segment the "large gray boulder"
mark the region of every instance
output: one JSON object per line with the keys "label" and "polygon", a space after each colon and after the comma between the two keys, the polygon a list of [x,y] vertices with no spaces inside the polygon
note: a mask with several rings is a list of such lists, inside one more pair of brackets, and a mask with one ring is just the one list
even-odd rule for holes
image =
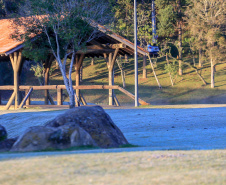
{"label": "large gray boulder", "polygon": [[97,146],[103,148],[114,147],[118,147],[121,145],[128,144],[128,142],[125,138],[122,133],[118,128],[113,122],[107,113],[99,106],[93,106],[91,107],[86,106],[82,107],[77,107],[73,109],[68,110],[63,114],[58,116],[53,120],[48,122],[43,126],[39,126],[31,127],[25,131],[25,133],[19,137],[15,143],[10,151],[33,151],[53,149],[65,149],[70,147],[81,146]]}
{"label": "large gray boulder", "polygon": [[105,112],[103,108],[99,106],[81,106],[83,107],[78,107],[69,110],[63,114],[58,116],[53,120],[48,122],[48,123],[44,126],[53,128],[52,127],[56,128],[66,124],[73,124],[77,125],[88,133],[89,133],[92,138],[99,147],[103,148],[114,147],[118,147],[122,145],[128,144],[128,142],[121,131],[119,129],[113,122],[109,115]]}
{"label": "large gray boulder", "polygon": [[4,128],[1,124],[0,126],[0,141],[2,141],[6,139],[7,139],[7,132],[5,128],[5,126]]}
{"label": "large gray boulder", "polygon": [[50,127],[38,126],[31,127],[26,130],[24,134],[19,137],[12,147],[10,151],[16,151],[20,152],[31,151],[37,151],[55,149],[65,149],[70,147],[79,146],[96,146],[95,142],[93,140],[89,134],[81,128],[76,125],[68,124],[63,125],[57,128]]}

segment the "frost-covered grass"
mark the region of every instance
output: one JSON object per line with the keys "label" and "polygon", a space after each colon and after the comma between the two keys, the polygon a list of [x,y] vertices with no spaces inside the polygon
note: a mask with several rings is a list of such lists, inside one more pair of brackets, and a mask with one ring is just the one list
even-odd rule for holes
{"label": "frost-covered grass", "polygon": [[195,184],[216,185],[221,185],[226,184],[226,150],[208,150],[204,151],[153,151],[139,152],[86,154],[80,154],[53,156],[46,156],[38,157],[13,159],[0,161],[0,185],[12,185],[19,184],[28,185],[32,184],[65,185],[73,184],[84,185],[88,184],[107,185],[113,184],[117,185],[136,184],[173,185],[191,185]]}

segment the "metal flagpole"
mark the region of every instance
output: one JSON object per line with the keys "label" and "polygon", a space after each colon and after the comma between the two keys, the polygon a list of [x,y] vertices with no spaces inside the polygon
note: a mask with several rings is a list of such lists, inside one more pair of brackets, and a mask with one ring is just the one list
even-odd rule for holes
{"label": "metal flagpole", "polygon": [[136,0],[134,0],[134,55],[135,61],[134,59],[135,73],[135,107],[139,106],[138,97],[138,67],[137,52],[137,15],[136,4]]}

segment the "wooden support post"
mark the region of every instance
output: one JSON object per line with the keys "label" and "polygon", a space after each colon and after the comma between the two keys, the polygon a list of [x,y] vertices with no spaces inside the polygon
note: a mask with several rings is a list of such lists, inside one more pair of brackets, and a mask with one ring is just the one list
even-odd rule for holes
{"label": "wooden support post", "polygon": [[24,105],[26,101],[30,96],[33,90],[32,86],[28,91],[28,93],[27,93],[19,106],[19,108],[22,108]]}
{"label": "wooden support post", "polygon": [[114,102],[116,106],[120,106],[120,104],[116,96],[114,94]]}
{"label": "wooden support post", "polygon": [[[29,95],[28,98],[27,97],[25,105],[30,105],[31,99]],[[25,92],[25,94],[28,94],[29,90],[30,89],[26,89]]]}
{"label": "wooden support post", "polygon": [[[116,48],[114,54],[114,56],[111,52],[108,56],[108,60],[107,64],[109,73],[109,86],[115,85],[114,84],[114,64],[116,60],[116,58],[118,54],[119,48]],[[113,89],[109,89],[109,105],[113,105],[114,103],[114,91]]]}
{"label": "wooden support post", "polygon": [[58,87],[57,88],[57,105],[62,105],[63,101],[62,103],[62,89]]}
{"label": "wooden support post", "polygon": [[17,109],[19,100],[19,76],[18,74],[20,69],[22,58],[22,51],[20,50],[21,51],[17,51],[12,54],[8,55],[10,56],[10,61],[11,61],[14,73],[14,84],[15,100],[15,109]]}
{"label": "wooden support post", "polygon": [[[82,54],[81,56],[80,54],[80,58],[78,55],[76,55],[75,60],[76,60],[75,64],[76,74],[76,79],[75,83],[76,81],[76,86],[79,86],[80,84],[80,71],[84,57],[84,54]],[[76,89],[76,95],[79,102],[80,102],[80,90],[78,89]]]}
{"label": "wooden support post", "polygon": [[146,80],[147,76],[146,63],[146,58],[147,60],[146,56],[143,56],[143,78],[145,78]]}
{"label": "wooden support post", "polygon": [[83,105],[87,105],[87,103],[85,99],[82,94],[80,94],[80,98]]}
{"label": "wooden support post", "polygon": [[[113,69],[109,69],[109,86],[112,86],[114,84],[113,77],[114,79],[113,74]],[[114,104],[113,99],[113,92],[114,90],[113,89],[109,89],[109,105],[113,105]]]}
{"label": "wooden support post", "polygon": [[15,98],[16,92],[14,91],[6,105],[5,110],[8,110],[12,103]]}

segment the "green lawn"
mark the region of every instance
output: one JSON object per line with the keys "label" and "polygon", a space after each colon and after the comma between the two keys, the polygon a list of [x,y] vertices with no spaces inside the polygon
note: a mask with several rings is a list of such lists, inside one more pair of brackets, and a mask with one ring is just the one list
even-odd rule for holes
{"label": "green lawn", "polygon": [[104,184],[102,185],[113,184],[119,185],[128,184],[151,184],[156,185],[160,184],[165,185],[195,185],[193,184],[202,185],[221,185],[226,184],[226,150],[209,150],[205,151],[154,151],[118,153],[78,154],[58,156],[49,156],[26,158],[12,159],[0,161],[0,185],[10,185],[21,184],[25,185],[36,184],[60,185],[77,184],[81,185],[84,184]]}

